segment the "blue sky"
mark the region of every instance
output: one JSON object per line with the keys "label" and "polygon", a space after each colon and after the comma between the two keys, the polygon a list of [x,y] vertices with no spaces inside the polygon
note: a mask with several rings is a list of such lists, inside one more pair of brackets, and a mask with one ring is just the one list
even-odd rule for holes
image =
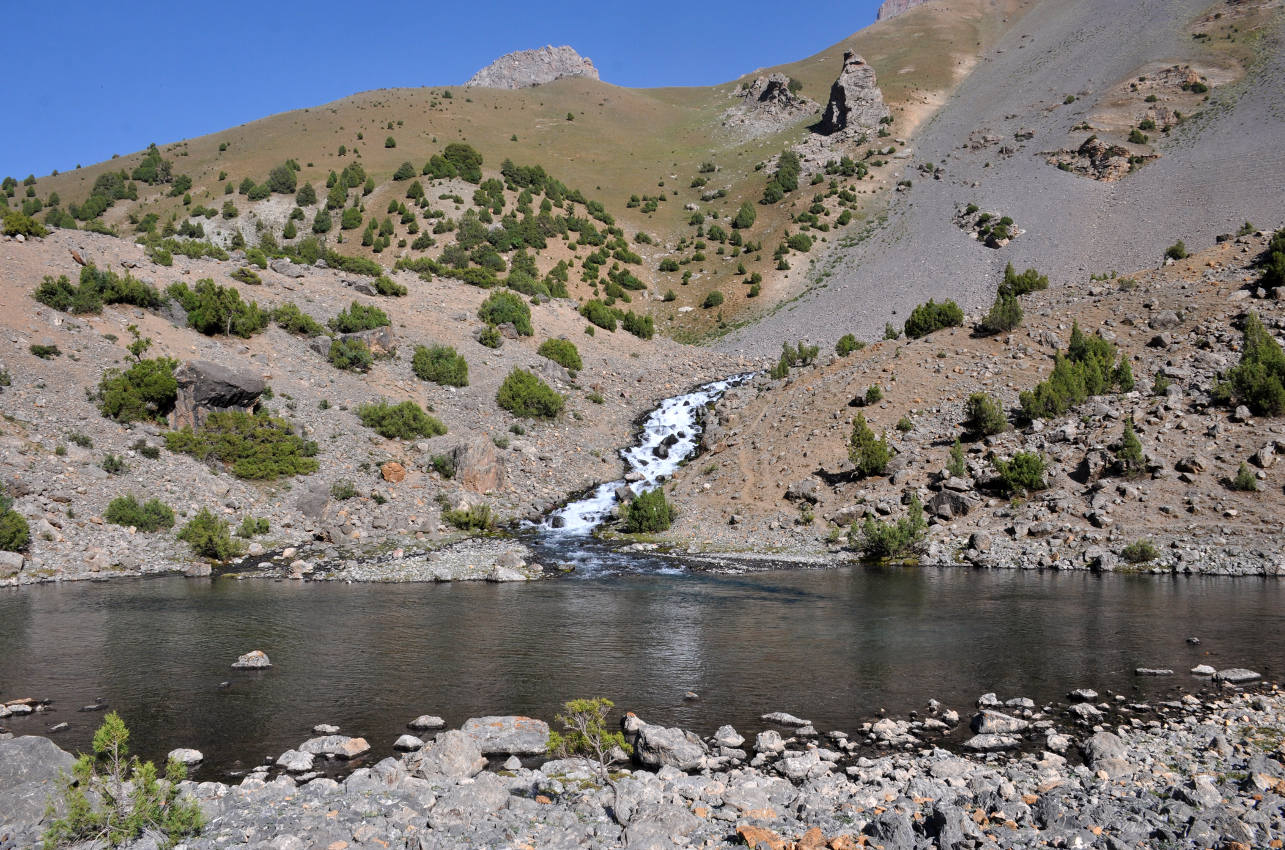
{"label": "blue sky", "polygon": [[0,175],[43,175],[142,149],[150,142],[166,143],[217,131],[275,113],[313,106],[368,89],[460,83],[497,56],[516,49],[568,44],[594,60],[605,82],[632,87],[715,84],[758,68],[803,58],[872,23],[880,0],[814,0],[804,8],[778,2],[700,3],[665,0],[633,4],[605,2],[505,2],[408,4],[319,0],[309,3],[230,0],[213,3],[110,2],[14,3],[5,10],[7,80],[0,145]]}

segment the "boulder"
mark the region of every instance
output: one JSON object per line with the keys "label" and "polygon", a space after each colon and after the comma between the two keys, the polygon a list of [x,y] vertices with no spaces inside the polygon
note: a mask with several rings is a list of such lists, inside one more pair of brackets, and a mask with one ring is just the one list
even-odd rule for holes
{"label": "boulder", "polygon": [[22,570],[25,560],[23,555],[18,552],[0,551],[0,578],[8,578],[15,575]]}
{"label": "boulder", "polygon": [[414,736],[407,734],[403,734],[395,741],[393,746],[395,750],[407,752],[419,750],[424,747],[424,741]]}
{"label": "boulder", "polygon": [[[396,343],[396,338],[390,326],[383,326],[377,328],[341,335],[340,340],[358,340],[364,343],[373,355],[378,357],[391,355],[394,351]],[[326,353],[329,353],[329,342],[326,340]],[[324,336],[317,339],[325,340]]]}
{"label": "boulder", "polygon": [[1112,778],[1117,778],[1132,773],[1132,768],[1128,761],[1128,750],[1123,741],[1114,733],[1101,730],[1080,745],[1086,761],[1095,771],[1102,771]]}
{"label": "boulder", "polygon": [[506,475],[503,463],[492,440],[485,438],[479,438],[457,446],[450,451],[455,464],[454,481],[461,486],[478,493],[494,492],[502,490],[506,483]]}
{"label": "boulder", "polygon": [[831,88],[830,97],[818,129],[824,135],[831,135],[850,130],[857,132],[876,127],[889,113],[877,84],[874,70],[854,51],[844,51],[842,71]]}
{"label": "boulder", "polygon": [[1262,678],[1259,673],[1243,668],[1230,668],[1217,671],[1214,675],[1214,680],[1222,682],[1226,682],[1230,684],[1242,684],[1256,681]]}
{"label": "boulder", "polygon": [[210,361],[187,361],[176,370],[177,392],[174,410],[169,417],[173,428],[191,427],[196,428],[203,426],[210,412],[239,411],[250,412],[257,406],[258,398],[267,386],[261,376],[247,370],[236,370]]}
{"label": "boulder", "polygon": [[785,744],[780,734],[774,730],[768,730],[757,734],[754,749],[759,754],[772,755],[783,752],[785,748]]}
{"label": "boulder", "polygon": [[973,507],[973,499],[962,493],[947,489],[943,489],[932,497],[929,501],[927,507],[930,513],[939,518],[948,520],[958,516],[966,516]]}
{"label": "boulder", "polygon": [[314,481],[303,487],[296,501],[297,507],[304,516],[312,520],[318,520],[322,518],[330,499],[331,485],[323,481]]}
{"label": "boulder", "polygon": [[167,760],[172,760],[184,765],[189,766],[197,764],[203,761],[204,757],[202,752],[198,750],[189,748],[180,748],[172,750],[168,753]]}
{"label": "boulder", "polygon": [[634,747],[635,758],[644,766],[656,768],[667,765],[682,771],[696,770],[701,767],[707,753],[706,745],[694,734],[677,728],[648,724],[643,724],[638,731]]}
{"label": "boulder", "polygon": [[545,753],[548,747],[549,727],[544,721],[523,716],[488,716],[468,719],[460,730],[472,739],[483,754],[524,755],[536,755]]}
{"label": "boulder", "polygon": [[786,492],[786,498],[792,501],[806,502],[815,505],[820,499],[820,484],[815,478],[807,478],[789,485]]}
{"label": "boulder", "polygon": [[[60,776],[71,772],[75,759],[46,738],[34,736],[23,736],[6,740],[0,739],[0,823],[8,825],[40,823],[50,799],[58,798],[61,786]],[[32,842],[24,846],[35,846],[38,836],[32,834]],[[14,843],[15,848],[22,843]]]}
{"label": "boulder", "polygon": [[432,744],[411,757],[408,767],[417,775],[424,777],[446,777],[454,779],[469,778],[475,776],[485,768],[487,762],[473,738],[460,730],[451,730],[438,735]]}
{"label": "boulder", "polygon": [[291,749],[287,751],[276,759],[276,765],[292,773],[304,773],[312,770],[315,758],[313,754]]}
{"label": "boulder", "polygon": [[784,712],[774,712],[760,716],[762,721],[779,725],[793,727],[801,727],[811,725],[811,721],[799,718],[791,714]]}
{"label": "boulder", "polygon": [[745,742],[745,738],[740,734],[730,725],[723,725],[716,732],[713,739],[716,744],[723,747],[736,748],[741,746]]}
{"label": "boulder", "polygon": [[476,73],[466,82],[464,86],[504,89],[518,89],[545,84],[564,77],[584,77],[596,80],[600,77],[591,59],[580,55],[570,46],[546,46],[538,49],[516,51],[504,55]]}
{"label": "boulder", "polygon": [[1014,735],[990,734],[979,734],[964,742],[962,746],[969,749],[981,752],[985,752],[1017,748],[1020,744],[1020,738]]}
{"label": "boulder", "polygon": [[279,258],[269,261],[269,268],[273,271],[286,277],[293,278],[300,278],[304,276],[306,266],[298,265],[285,258]]}
{"label": "boulder", "polygon": [[268,656],[260,650],[254,650],[241,656],[231,665],[233,669],[265,669],[272,666]]}
{"label": "boulder", "polygon": [[446,727],[446,722],[441,717],[430,715],[421,715],[408,723],[408,728],[417,731],[423,731],[440,729]]}
{"label": "boulder", "polygon": [[1025,730],[1030,726],[1028,721],[995,711],[984,710],[972,717],[971,726],[973,731],[982,735],[1002,735],[1018,733]]}
{"label": "boulder", "polygon": [[348,760],[364,754],[370,750],[370,745],[364,738],[339,735],[329,735],[310,739],[299,746],[300,752]]}
{"label": "boulder", "polygon": [[399,483],[405,479],[406,475],[406,470],[401,464],[394,461],[385,462],[381,467],[381,475],[384,480],[393,483]]}

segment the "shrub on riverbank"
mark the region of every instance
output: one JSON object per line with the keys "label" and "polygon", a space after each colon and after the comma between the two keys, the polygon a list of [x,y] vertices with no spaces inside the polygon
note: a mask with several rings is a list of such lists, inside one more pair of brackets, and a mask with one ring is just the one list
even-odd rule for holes
{"label": "shrub on riverbank", "polygon": [[849,534],[849,540],[858,550],[864,558],[882,560],[907,557],[917,552],[925,537],[927,524],[924,518],[923,507],[918,497],[912,494],[909,500],[906,517],[885,523],[868,516],[860,528],[854,523]]}
{"label": "shrub on riverbank", "polygon": [[29,526],[25,518],[12,508],[12,499],[7,495],[0,492],[0,551],[20,552],[26,549],[30,540]]}
{"label": "shrub on riverbank", "polygon": [[993,457],[992,462],[998,474],[1000,487],[1007,494],[1012,495],[1047,489],[1047,484],[1044,478],[1047,465],[1040,454],[1032,452],[1017,452],[1009,462]]}
{"label": "shrub on riverbank", "polygon": [[374,430],[384,438],[409,440],[421,437],[434,437],[448,433],[445,425],[435,417],[427,413],[415,402],[407,400],[395,405],[382,401],[367,404],[357,407],[356,414],[364,426]]}
{"label": "shrub on riverbank", "polygon": [[[172,759],[167,762],[163,781],[153,763],[127,757],[129,732],[120,716],[114,711],[107,714],[92,739],[93,755],[81,754],[75,763],[62,791],[64,815],[51,821],[43,837],[43,845],[46,850],[73,844],[103,842],[112,847],[128,844],[145,833],[161,836],[163,846],[171,846],[183,837],[199,834],[206,820],[196,801],[180,792],[179,784],[186,779],[186,771],[182,764]],[[50,803],[50,816],[58,809]]]}
{"label": "shrub on riverbank", "polygon": [[1239,364],[1226,372],[1224,379],[1214,390],[1214,399],[1224,404],[1244,404],[1254,413],[1260,415],[1278,415],[1285,412],[1285,353],[1254,312],[1250,312],[1244,320],[1242,354]]}
{"label": "shrub on riverbank", "polygon": [[623,530],[627,533],[653,533],[668,530],[677,515],[677,509],[667,501],[663,489],[658,487],[636,497],[622,507]]}
{"label": "shrub on riverbank", "polygon": [[862,413],[857,414],[849,441],[849,457],[855,468],[856,474],[862,478],[883,474],[892,455],[885,433],[877,439]]}
{"label": "shrub on riverbank", "polygon": [[458,529],[465,531],[488,531],[494,527],[495,519],[489,505],[484,504],[445,511],[442,515],[443,520]]}
{"label": "shrub on riverbank", "polygon": [[236,477],[255,480],[264,480],[284,476],[309,474],[317,470],[317,444],[296,435],[290,423],[283,419],[267,415],[254,415],[238,411],[212,412],[203,427],[198,430],[188,427],[165,434],[166,447],[171,451],[189,454],[204,462],[218,461],[228,466]]}
{"label": "shrub on riverbank", "polygon": [[188,542],[196,555],[224,562],[240,555],[243,550],[241,544],[231,538],[229,523],[203,507],[178,533],[178,539]]}
{"label": "shrub on riverbank", "polygon": [[1002,406],[996,399],[984,392],[978,392],[970,395],[966,402],[964,426],[971,434],[981,437],[1002,433],[1008,429],[1008,423]]}
{"label": "shrub on riverbank", "polygon": [[1048,378],[1038,384],[1031,390],[1022,392],[1019,398],[1023,415],[1029,419],[1044,419],[1059,416],[1089,398],[1133,383],[1131,370],[1116,362],[1116,347],[1098,334],[1085,335],[1074,322],[1067,352],[1056,356],[1054,369]]}

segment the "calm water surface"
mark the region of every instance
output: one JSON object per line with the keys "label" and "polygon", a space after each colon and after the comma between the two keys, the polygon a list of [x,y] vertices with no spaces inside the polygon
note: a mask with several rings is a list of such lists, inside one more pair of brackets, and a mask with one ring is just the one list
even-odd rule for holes
{"label": "calm water surface", "polygon": [[[262,581],[165,579],[34,587],[0,592],[0,699],[27,696],[54,700],[53,712],[4,721],[14,732],[39,734],[58,721],[72,724],[57,740],[66,748],[84,748],[101,715],[76,711],[100,696],[125,717],[139,752],[153,758],[176,746],[196,746],[208,756],[198,776],[215,777],[247,768],[304,740],[315,723],[329,722],[370,739],[376,758],[386,755],[409,719],[421,713],[441,714],[452,725],[486,713],[525,713],[551,720],[563,699],[603,694],[647,719],[710,733],[724,721],[755,732],[760,714],[781,709],[813,719],[819,728],[852,730],[881,707],[897,713],[920,708],[931,696],[964,710],[984,691],[1057,700],[1070,688],[1088,686],[1153,697],[1200,684],[1184,672],[1197,663],[1250,667],[1276,679],[1285,669],[1285,583],[1255,579],[1130,577],[1020,572],[836,569],[733,574],[638,572],[519,585],[352,585]],[[228,664],[254,647],[268,652],[275,666],[267,672],[232,672]],[[1171,667],[1180,673],[1171,679],[1137,679],[1136,666]],[[701,694],[698,702],[682,701],[688,689]]]}

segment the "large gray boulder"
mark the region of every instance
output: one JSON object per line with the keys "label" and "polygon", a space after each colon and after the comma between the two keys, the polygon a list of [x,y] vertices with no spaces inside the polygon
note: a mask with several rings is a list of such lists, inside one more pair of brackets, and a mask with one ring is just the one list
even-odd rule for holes
{"label": "large gray boulder", "polygon": [[451,451],[455,466],[454,481],[461,486],[477,493],[498,492],[504,488],[507,480],[505,467],[492,440],[488,438],[479,438],[454,447]]}
{"label": "large gray boulder", "polygon": [[548,750],[549,726],[544,721],[524,716],[488,716],[468,719],[460,730],[473,739],[483,754],[526,755],[544,754]]}
{"label": "large gray boulder", "polygon": [[647,724],[642,724],[633,745],[635,757],[642,765],[655,768],[667,765],[683,771],[697,770],[701,767],[708,752],[705,744],[693,733],[676,728]]}
{"label": "large gray boulder", "polygon": [[408,766],[417,775],[424,777],[445,777],[457,779],[474,777],[485,768],[487,761],[474,739],[459,729],[440,733],[430,746],[411,757]]}
{"label": "large gray boulder", "polygon": [[[69,774],[75,759],[46,738],[33,736],[25,736],[7,740],[0,740],[0,826],[7,827],[0,834],[9,832],[9,827],[16,827],[16,837],[26,834],[35,841],[49,800],[59,797],[59,773]],[[28,846],[23,842],[19,841],[11,846]]]}
{"label": "large gray boulder", "polygon": [[178,386],[175,406],[171,416],[171,425],[176,428],[188,426],[195,428],[202,426],[211,412],[238,410],[251,412],[257,404],[259,397],[266,387],[266,383],[261,376],[247,370],[236,370],[212,361],[187,361],[174,372]]}
{"label": "large gray boulder", "polygon": [[831,89],[830,97],[818,129],[824,136],[849,131],[856,133],[876,127],[889,113],[877,84],[874,70],[854,51],[845,51],[842,71]]}

